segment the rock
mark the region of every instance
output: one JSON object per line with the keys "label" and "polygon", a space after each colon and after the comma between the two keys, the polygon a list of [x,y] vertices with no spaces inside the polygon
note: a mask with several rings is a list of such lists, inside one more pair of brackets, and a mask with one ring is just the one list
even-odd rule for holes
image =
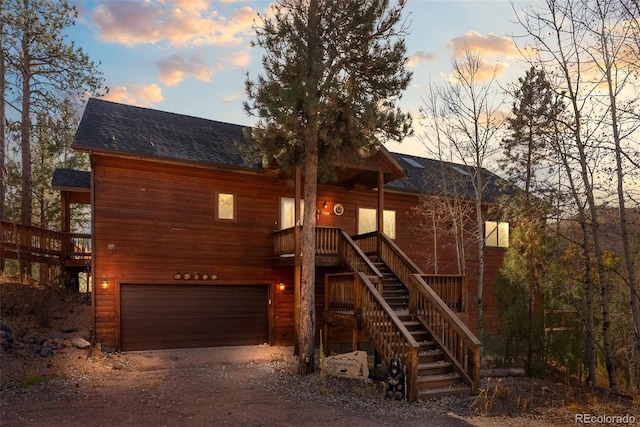
{"label": "rock", "polygon": [[14,346],[14,342],[10,329],[9,330],[1,329],[0,332],[0,348],[3,352],[8,353],[12,351]]}
{"label": "rock", "polygon": [[101,351],[104,353],[106,353],[110,354],[115,353],[115,349],[114,347],[110,347],[102,345],[101,347]]}
{"label": "rock", "polygon": [[90,347],[90,343],[82,338],[72,338],[71,340],[71,344],[75,347],[79,349],[85,349]]}
{"label": "rock", "polygon": [[5,323],[0,321],[0,330],[3,331],[8,332],[10,335],[12,332],[12,328],[11,330],[10,326]]}
{"label": "rock", "polygon": [[43,346],[45,347],[42,347],[39,353],[41,357],[47,357],[53,354],[54,354],[53,350],[52,348],[48,346]]}
{"label": "rock", "polygon": [[367,380],[369,375],[367,356],[366,352],[362,351],[356,351],[354,352],[326,357],[323,368],[324,372],[328,375]]}

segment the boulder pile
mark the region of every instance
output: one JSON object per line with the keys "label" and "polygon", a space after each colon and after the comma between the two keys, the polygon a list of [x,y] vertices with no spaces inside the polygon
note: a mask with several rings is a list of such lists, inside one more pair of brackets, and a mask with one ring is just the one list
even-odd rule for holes
{"label": "boulder pile", "polygon": [[37,333],[32,333],[24,331],[14,332],[11,327],[3,322],[0,322],[0,353],[11,353],[25,356],[34,355],[38,355],[44,358],[53,355],[60,350],[69,347],[73,347],[81,349],[85,349],[90,346],[90,342],[81,337],[77,337],[78,329],[73,329],[51,332],[50,335],[44,336]]}

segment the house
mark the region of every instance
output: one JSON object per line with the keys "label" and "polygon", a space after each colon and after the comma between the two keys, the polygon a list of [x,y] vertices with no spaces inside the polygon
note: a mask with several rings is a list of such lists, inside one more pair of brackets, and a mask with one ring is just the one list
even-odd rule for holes
{"label": "house", "polygon": [[[242,126],[94,99],[89,99],[72,148],[90,154],[94,293],[94,330],[96,342],[123,350],[256,344],[291,345],[294,340],[296,272],[295,239],[295,206],[299,196],[300,181],[275,169],[245,163],[237,146],[246,143]],[[392,335],[369,330],[382,322],[394,322],[404,333],[421,322],[401,319],[388,309],[396,303],[380,301],[379,292],[390,283],[400,303],[431,314],[423,317],[448,319],[454,334],[467,334],[470,347],[450,348],[445,352],[476,373],[479,362],[471,331],[476,330],[476,261],[471,255],[463,277],[449,261],[450,241],[440,244],[438,275],[425,260],[425,247],[416,238],[414,207],[425,190],[437,197],[443,191],[437,177],[425,173],[445,164],[447,172],[467,180],[468,171],[462,166],[381,150],[366,159],[346,158],[336,165],[336,180],[318,185],[316,245],[317,260],[316,303],[319,336],[322,331],[330,350],[345,341],[356,346],[371,340],[375,346]],[[489,284],[501,264],[503,248],[487,248],[484,308],[487,331],[495,320],[495,300]],[[483,170],[489,180],[488,203],[499,193],[500,178]],[[422,285],[422,297],[406,290],[417,283],[431,280],[440,297]],[[417,356],[416,332],[398,345],[414,349]],[[367,315],[384,309],[388,320],[366,321]],[[367,311],[371,304],[383,304],[381,310]],[[377,293],[364,302],[362,293]],[[439,345],[446,346],[447,337],[441,337]],[[385,233],[376,233],[380,223]],[[375,214],[382,209],[382,219]]]}

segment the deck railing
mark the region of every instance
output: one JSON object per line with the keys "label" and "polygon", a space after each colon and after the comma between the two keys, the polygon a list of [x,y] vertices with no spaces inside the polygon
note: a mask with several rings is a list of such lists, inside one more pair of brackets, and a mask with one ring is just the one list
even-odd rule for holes
{"label": "deck railing", "polygon": [[[427,284],[422,277],[438,277],[424,275],[420,270],[392,240],[382,233],[379,234],[381,252],[379,256],[398,278],[409,290],[409,313],[415,315],[429,331],[437,344],[445,354],[465,383],[471,387],[474,393],[478,391],[479,383],[480,351],[481,346],[480,342],[451,309],[438,293]],[[436,279],[434,283],[445,283]],[[449,300],[461,298],[457,296]]]}
{"label": "deck railing", "polygon": [[441,275],[421,274],[420,276],[423,280],[443,301],[453,312],[466,312],[466,284],[465,277],[461,275]]}
{"label": "deck railing", "polygon": [[391,358],[400,358],[407,374],[407,384],[408,400],[416,401],[418,394],[418,380],[417,375],[419,344],[407,329],[391,307],[386,302],[375,285],[368,276],[361,272],[351,273],[330,274],[325,277],[326,293],[325,309],[337,311],[346,310],[352,310],[359,319],[363,329],[374,344],[385,364],[389,364]]}
{"label": "deck railing", "polygon": [[[328,227],[316,227],[315,235],[316,245],[316,255],[338,255],[341,236],[341,229]],[[274,256],[285,256],[294,254],[295,240],[295,228],[294,227],[274,232]],[[300,232],[302,232],[302,226],[299,226]]]}
{"label": "deck railing", "polygon": [[0,246],[5,257],[10,258],[23,258],[30,261],[51,262],[56,262],[68,259],[91,259],[91,234],[66,233],[25,226],[9,222],[0,222]]}
{"label": "deck railing", "polygon": [[436,293],[422,278],[419,274],[412,275],[409,300],[409,312],[415,314],[417,318],[429,331],[437,345],[445,352],[447,359],[451,362],[463,381],[471,387],[474,394],[478,391],[480,378],[480,359],[481,343],[451,309],[445,305]]}

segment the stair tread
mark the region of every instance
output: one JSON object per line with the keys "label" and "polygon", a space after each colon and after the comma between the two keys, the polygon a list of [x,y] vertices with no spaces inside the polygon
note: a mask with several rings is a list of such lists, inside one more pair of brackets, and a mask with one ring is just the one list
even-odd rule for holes
{"label": "stair tread", "polygon": [[449,395],[472,394],[472,389],[464,384],[462,383],[458,383],[451,386],[443,387],[420,389],[418,392],[419,398],[424,398],[437,397]]}
{"label": "stair tread", "polygon": [[439,361],[429,362],[418,363],[418,367],[424,369],[428,368],[441,367],[446,367],[453,366],[451,362],[443,360]]}
{"label": "stair tread", "polygon": [[430,382],[434,382],[444,380],[459,380],[460,376],[455,371],[450,373],[443,374],[425,375],[418,375],[418,383]]}

